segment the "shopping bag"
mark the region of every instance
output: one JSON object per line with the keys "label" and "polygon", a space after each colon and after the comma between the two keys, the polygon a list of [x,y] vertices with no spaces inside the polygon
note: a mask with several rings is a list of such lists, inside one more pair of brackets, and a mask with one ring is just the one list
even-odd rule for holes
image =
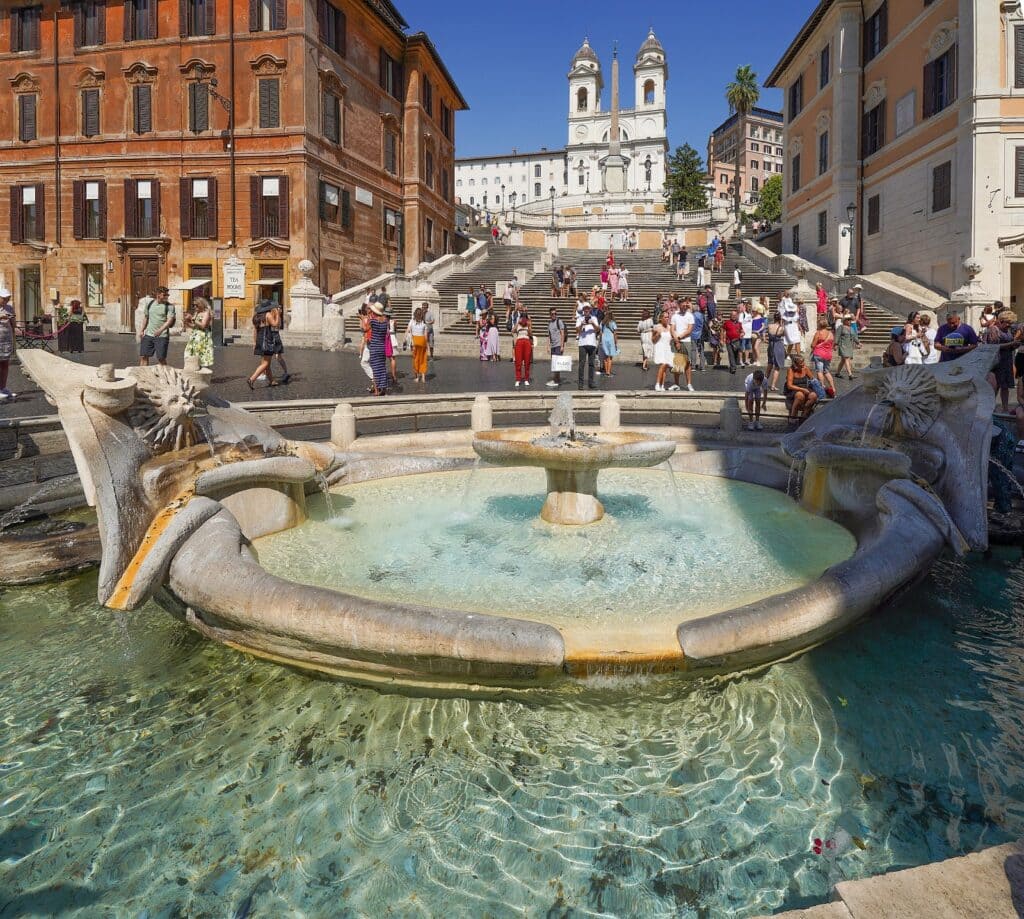
{"label": "shopping bag", "polygon": [[571,372],[573,363],[571,355],[553,355],[551,359],[551,373]]}

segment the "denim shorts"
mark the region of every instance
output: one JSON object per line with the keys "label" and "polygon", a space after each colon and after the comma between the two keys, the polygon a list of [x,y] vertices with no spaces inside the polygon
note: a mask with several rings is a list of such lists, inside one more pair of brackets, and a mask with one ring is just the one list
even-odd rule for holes
{"label": "denim shorts", "polygon": [[741,338],[740,349],[743,350],[748,351],[752,349],[752,338],[748,337]]}
{"label": "denim shorts", "polygon": [[829,373],[831,361],[830,359],[825,359],[812,355],[811,364],[813,370],[818,373]]}

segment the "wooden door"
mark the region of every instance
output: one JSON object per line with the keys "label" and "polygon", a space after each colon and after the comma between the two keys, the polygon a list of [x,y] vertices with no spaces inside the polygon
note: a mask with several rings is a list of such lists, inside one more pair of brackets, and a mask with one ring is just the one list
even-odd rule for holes
{"label": "wooden door", "polygon": [[159,280],[158,258],[154,256],[140,256],[130,258],[131,308],[132,312],[137,307],[139,299],[145,296],[155,296]]}

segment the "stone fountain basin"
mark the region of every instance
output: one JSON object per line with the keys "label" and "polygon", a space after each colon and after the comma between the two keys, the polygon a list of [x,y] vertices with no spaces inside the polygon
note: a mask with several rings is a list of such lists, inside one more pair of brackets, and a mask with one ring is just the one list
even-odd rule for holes
{"label": "stone fountain basin", "polygon": [[675,442],[656,438],[648,434],[629,432],[610,432],[597,435],[598,443],[565,440],[565,444],[558,446],[535,443],[544,432],[534,429],[506,429],[478,432],[473,440],[473,450],[487,463],[504,466],[528,466],[572,472],[582,469],[601,469],[617,467],[653,467],[665,462],[672,456],[676,448]]}

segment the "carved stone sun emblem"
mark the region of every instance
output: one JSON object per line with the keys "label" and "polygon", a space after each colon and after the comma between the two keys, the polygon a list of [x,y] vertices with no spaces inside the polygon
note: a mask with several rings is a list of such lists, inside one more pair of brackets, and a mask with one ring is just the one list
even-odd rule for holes
{"label": "carved stone sun emblem", "polygon": [[127,419],[136,432],[158,453],[179,450],[192,446],[197,442],[194,416],[202,407],[197,388],[178,370],[164,366],[134,368],[133,374],[137,382],[135,403],[127,412]]}
{"label": "carved stone sun emblem", "polygon": [[888,434],[923,437],[937,418],[941,402],[935,375],[922,365],[903,365],[890,370],[873,382],[872,388],[877,405],[889,407],[889,414],[883,426],[884,432]]}

